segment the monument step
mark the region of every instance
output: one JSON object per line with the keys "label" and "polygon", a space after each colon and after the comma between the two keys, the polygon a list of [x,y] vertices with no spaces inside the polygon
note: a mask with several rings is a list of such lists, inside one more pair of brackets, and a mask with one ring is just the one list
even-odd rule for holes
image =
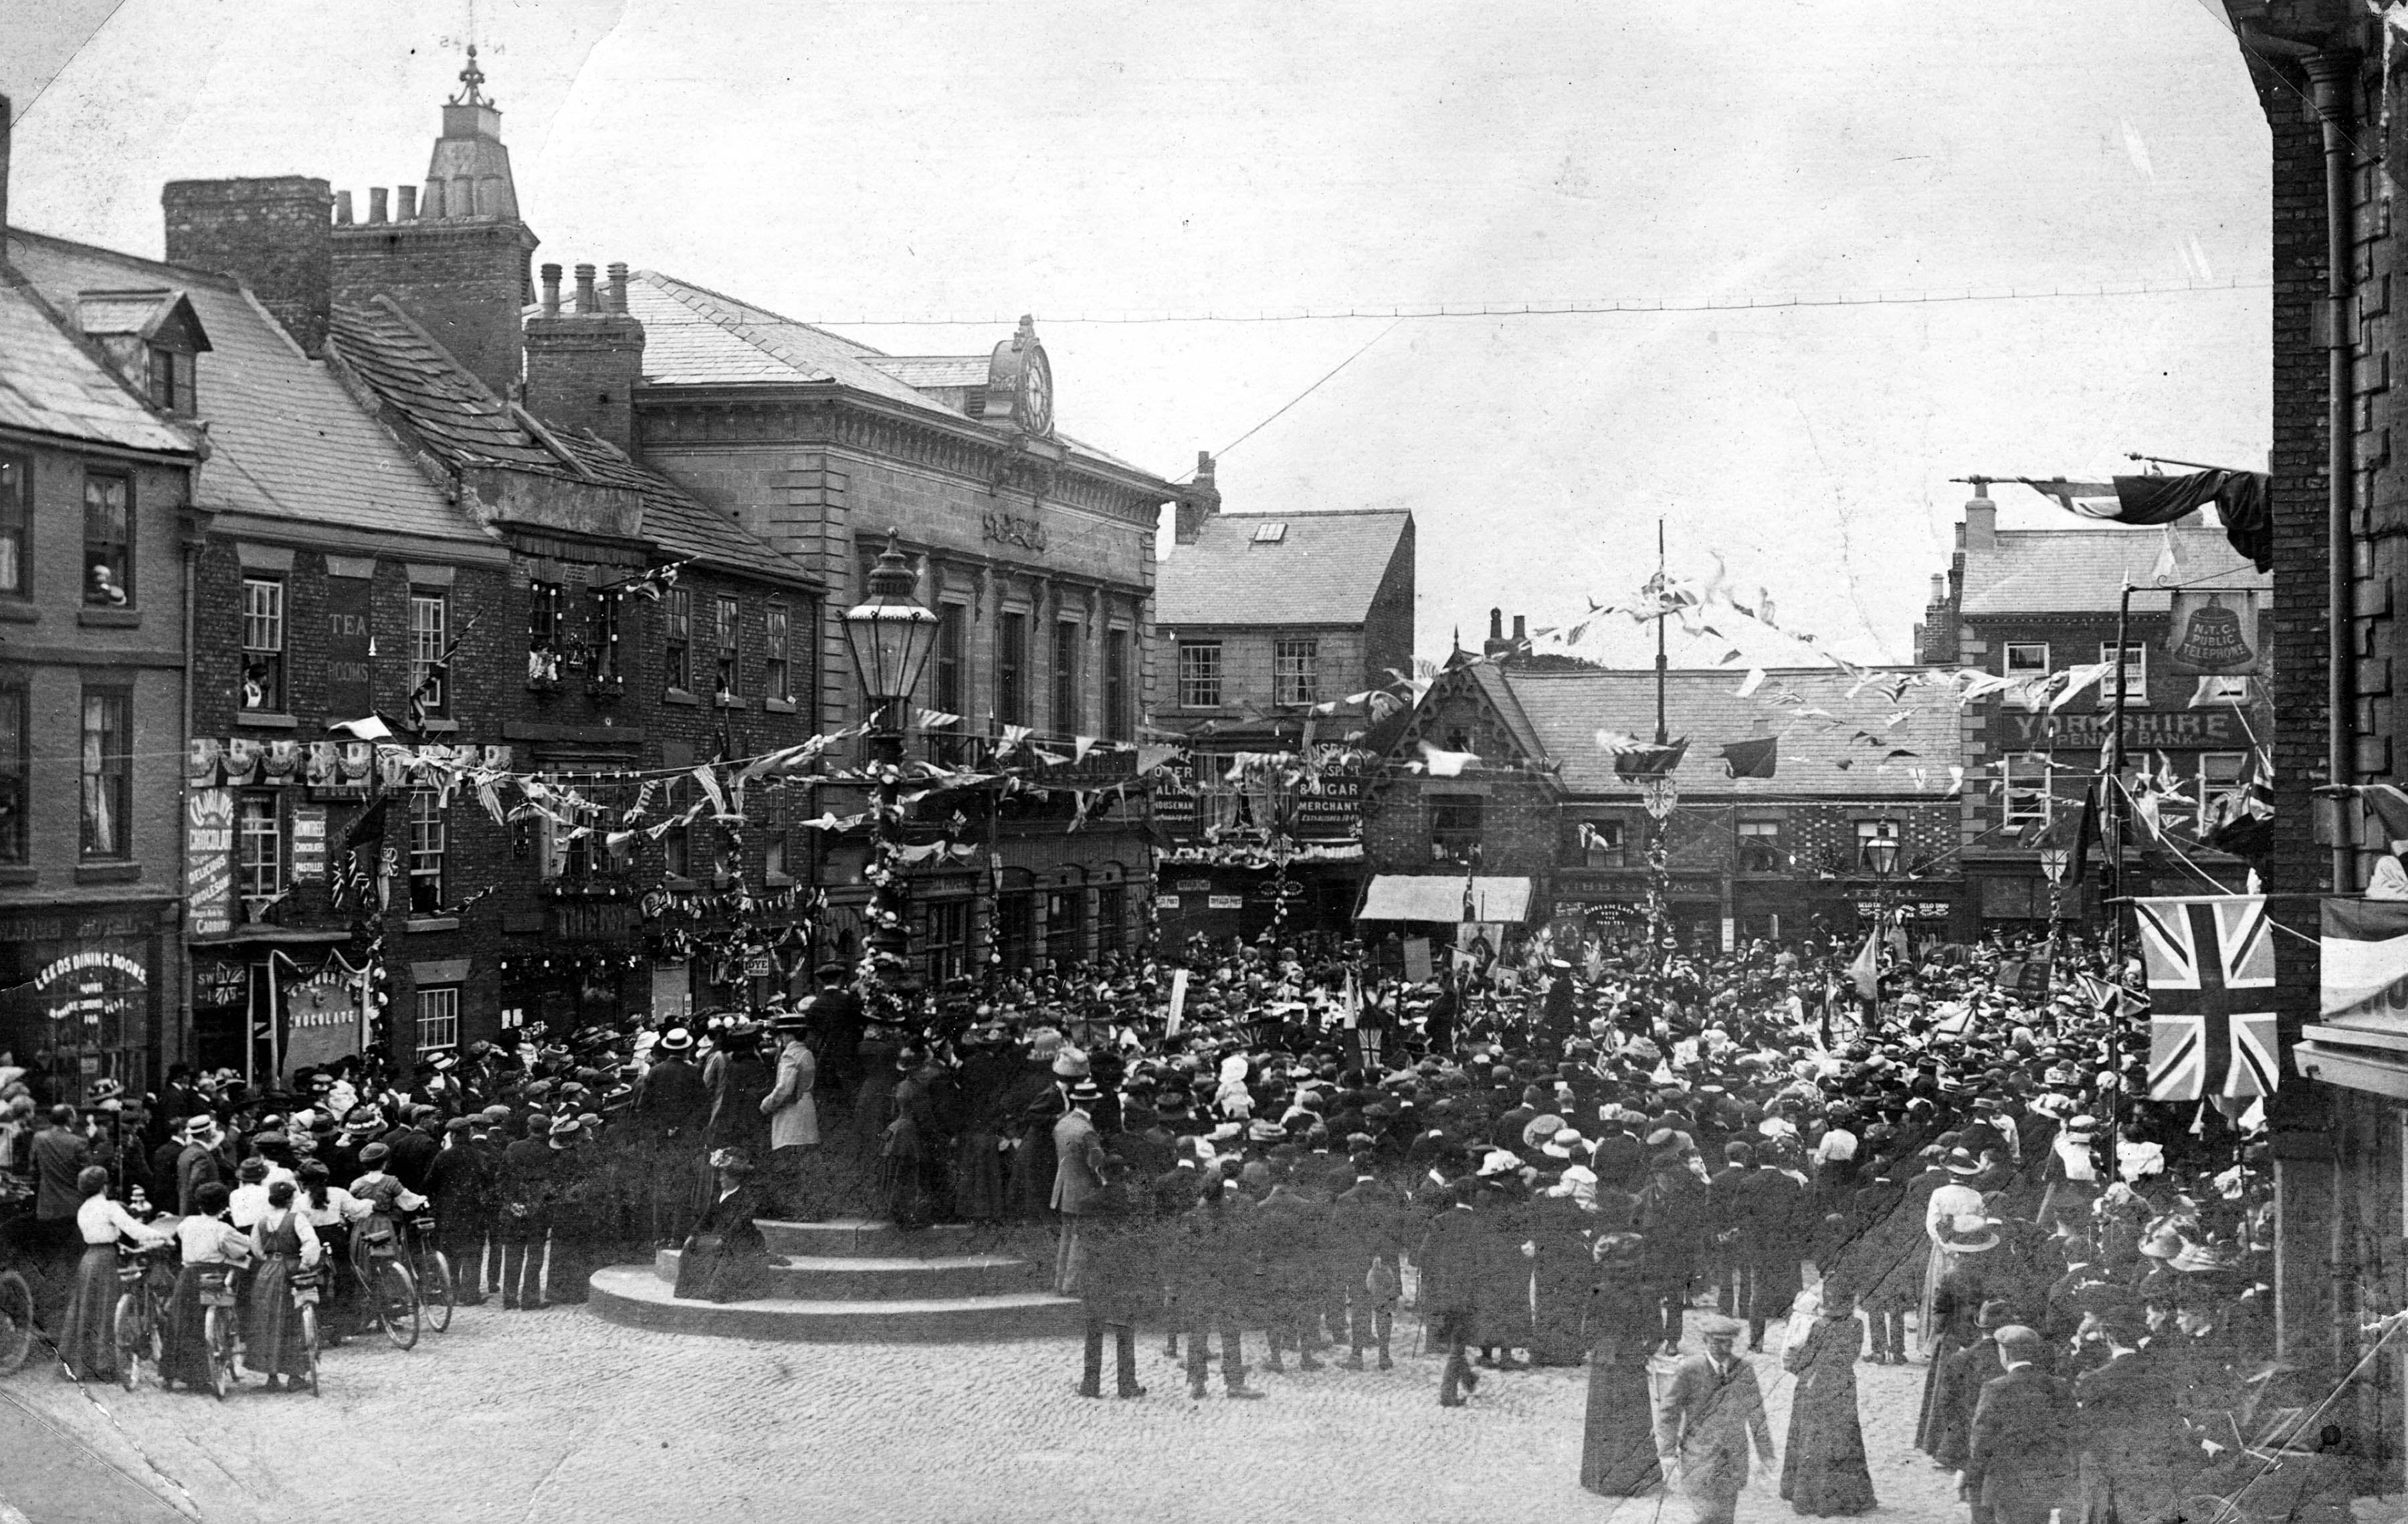
{"label": "monument step", "polygon": [[1054,1337],[1079,1332],[1083,1326],[1084,1309],[1077,1300],[1040,1292],[885,1301],[756,1300],[724,1303],[675,1299],[668,1285],[640,1266],[618,1266],[594,1272],[589,1280],[589,1310],[613,1324],[663,1332],[779,1342],[989,1342]]}
{"label": "monument step", "polygon": [[[786,1256],[768,1272],[769,1285],[764,1295],[777,1300],[886,1302],[968,1297],[1042,1289],[1046,1276],[1021,1259],[999,1255],[972,1254],[915,1257],[893,1256]],[[654,1273],[659,1280],[674,1285],[682,1251],[666,1248],[655,1253]]]}
{"label": "monument step", "polygon": [[974,1252],[973,1229],[968,1224],[939,1224],[906,1232],[891,1221],[859,1218],[834,1218],[809,1223],[761,1218],[754,1220],[772,1254],[811,1257],[847,1257],[913,1258],[956,1256]]}

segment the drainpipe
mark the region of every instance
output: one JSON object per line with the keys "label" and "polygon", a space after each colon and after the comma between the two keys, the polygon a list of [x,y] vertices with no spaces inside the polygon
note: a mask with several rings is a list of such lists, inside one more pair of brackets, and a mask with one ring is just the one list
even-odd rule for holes
{"label": "drainpipe", "polygon": [[[2354,347],[2351,331],[2354,219],[2349,142],[2344,124],[2355,57],[2343,51],[2322,51],[2306,60],[2314,107],[2321,123],[2326,170],[2329,357],[2328,648],[2328,783],[2337,788],[2352,781],[2354,715],[2353,515],[2355,460],[2353,420]],[[2332,892],[2347,895],[2357,888],[2348,811],[2336,811],[2331,849]]]}

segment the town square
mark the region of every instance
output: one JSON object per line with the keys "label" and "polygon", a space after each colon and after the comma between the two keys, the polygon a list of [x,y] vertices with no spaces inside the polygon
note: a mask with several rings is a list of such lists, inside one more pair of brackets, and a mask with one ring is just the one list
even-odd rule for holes
{"label": "town square", "polygon": [[1855,1517],[1971,1524],[2392,1524],[2408,1496],[2408,811],[2391,683],[2408,485],[2390,444],[2394,134],[2408,7],[2378,0],[2043,0],[1975,9],[1807,0],[1738,17],[1677,6],[686,0],[50,0],[8,6],[0,59],[0,1521],[1363,1519],[1727,1524]]}

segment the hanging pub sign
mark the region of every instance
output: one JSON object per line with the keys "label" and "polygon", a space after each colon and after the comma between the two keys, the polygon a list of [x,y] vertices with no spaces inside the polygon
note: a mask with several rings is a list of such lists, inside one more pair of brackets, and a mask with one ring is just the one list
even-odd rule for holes
{"label": "hanging pub sign", "polygon": [[234,885],[233,859],[236,804],[233,790],[222,786],[188,789],[186,796],[187,933],[195,938],[225,935],[233,930]]}
{"label": "hanging pub sign", "polygon": [[2241,676],[2255,672],[2260,663],[2255,592],[2244,590],[2179,590],[2172,592],[2169,631],[2163,648],[2171,672],[2186,676]]}

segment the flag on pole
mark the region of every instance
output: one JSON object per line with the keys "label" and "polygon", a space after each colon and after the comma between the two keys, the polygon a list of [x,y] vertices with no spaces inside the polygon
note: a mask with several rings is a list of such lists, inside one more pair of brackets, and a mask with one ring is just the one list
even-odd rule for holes
{"label": "flag on pole", "polygon": [[2148,1095],[2154,1101],[2192,1101],[2214,1097],[2244,1098],[2272,1093],[2281,1081],[2275,1016],[2272,1008],[2275,980],[2275,960],[2263,895],[2143,898],[2134,902],[2152,1004]]}
{"label": "flag on pole", "polygon": [[1664,746],[1640,743],[1615,752],[1613,765],[1618,777],[1627,780],[1669,776],[1680,765],[1689,743],[1686,736]]}
{"label": "flag on pole", "polygon": [[1879,931],[1868,935],[1860,953],[1851,965],[1850,972],[1856,992],[1861,999],[1871,1002],[1878,999],[1878,951],[1880,941]]}
{"label": "flag on pole", "polygon": [[1727,775],[1733,778],[1747,777],[1771,778],[1776,776],[1778,735],[1725,744],[1721,749],[1721,756],[1726,762]]}
{"label": "flag on pole", "polygon": [[2408,1032],[2408,901],[2329,899],[2322,902],[2320,1012],[2324,1018],[2358,1026],[2377,1026]]}

